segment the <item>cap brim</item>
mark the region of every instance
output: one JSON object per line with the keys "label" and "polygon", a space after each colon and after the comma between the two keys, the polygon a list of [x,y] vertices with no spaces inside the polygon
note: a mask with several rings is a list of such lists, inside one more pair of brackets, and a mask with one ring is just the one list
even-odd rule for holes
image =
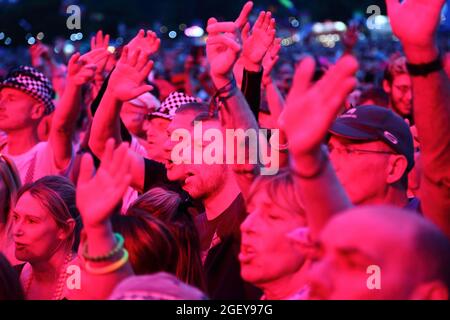
{"label": "cap brim", "polygon": [[340,122],[335,122],[329,130],[329,132],[333,135],[353,140],[370,141],[377,140],[379,139],[378,135],[374,132],[375,133],[370,133],[359,128],[356,128],[347,124]]}
{"label": "cap brim", "polygon": [[169,115],[162,113],[157,112],[153,112],[148,115],[149,118],[162,118],[167,120],[171,120],[174,118]]}

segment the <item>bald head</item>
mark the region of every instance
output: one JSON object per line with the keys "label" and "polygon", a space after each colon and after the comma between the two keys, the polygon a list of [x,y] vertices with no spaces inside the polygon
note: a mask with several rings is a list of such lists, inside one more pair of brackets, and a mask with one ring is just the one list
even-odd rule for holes
{"label": "bald head", "polygon": [[[329,284],[322,280],[319,286],[326,297],[346,299],[408,299],[412,298],[425,299],[438,296],[442,298],[446,296],[450,287],[448,270],[450,270],[450,242],[441,232],[438,228],[417,213],[393,207],[383,206],[370,206],[366,207],[356,207],[337,216],[329,222],[322,232],[319,241],[323,249],[324,255],[323,260],[333,262],[327,262],[326,269],[320,272],[329,277]],[[367,276],[366,269],[373,264],[381,269],[381,290],[368,289],[366,284]]]}

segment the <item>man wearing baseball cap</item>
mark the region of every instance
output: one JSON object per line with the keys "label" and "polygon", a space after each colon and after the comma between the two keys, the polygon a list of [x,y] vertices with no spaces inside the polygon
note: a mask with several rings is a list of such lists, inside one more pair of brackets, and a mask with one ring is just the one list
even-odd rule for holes
{"label": "man wearing baseball cap", "polygon": [[351,109],[339,117],[332,125],[329,131],[331,135],[328,145],[330,158],[340,181],[343,185],[353,204],[386,203],[419,210],[419,204],[416,198],[409,202],[406,194],[407,186],[407,175],[414,165],[414,151],[412,135],[406,122],[399,116],[388,109],[376,106],[366,106]]}

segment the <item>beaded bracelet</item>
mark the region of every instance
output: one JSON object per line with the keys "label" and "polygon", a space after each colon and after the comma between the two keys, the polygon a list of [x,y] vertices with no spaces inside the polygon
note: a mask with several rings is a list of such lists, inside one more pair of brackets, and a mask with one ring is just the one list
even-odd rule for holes
{"label": "beaded bracelet", "polygon": [[119,251],[123,249],[124,245],[124,239],[122,235],[118,233],[114,233],[114,234],[116,241],[116,245],[111,251],[106,254],[98,256],[90,256],[88,253],[88,248],[87,243],[85,244],[82,255],[85,260],[89,261],[98,262],[107,261],[109,260],[116,255]]}
{"label": "beaded bracelet", "polygon": [[120,269],[122,267],[127,263],[129,258],[129,254],[127,250],[125,249],[121,249],[123,250],[123,254],[120,260],[117,261],[107,266],[98,268],[96,267],[92,267],[89,261],[87,261],[85,265],[86,271],[92,274],[101,275],[108,274]]}

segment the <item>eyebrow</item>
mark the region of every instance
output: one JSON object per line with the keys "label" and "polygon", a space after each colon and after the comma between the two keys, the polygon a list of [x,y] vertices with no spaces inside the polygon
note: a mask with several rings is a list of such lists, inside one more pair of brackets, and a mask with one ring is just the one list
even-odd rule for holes
{"label": "eyebrow", "polygon": [[[26,213],[24,214],[23,215],[23,216],[28,217],[30,217],[37,220],[42,221],[42,218],[38,216],[33,215]],[[12,212],[13,215],[18,215],[20,216],[21,214],[14,210]]]}
{"label": "eyebrow", "polygon": [[357,248],[353,247],[346,247],[342,248],[336,248],[337,251],[344,256],[348,257],[353,256],[359,256],[365,259],[366,260],[373,262],[377,260],[372,256],[369,254],[364,252]]}

